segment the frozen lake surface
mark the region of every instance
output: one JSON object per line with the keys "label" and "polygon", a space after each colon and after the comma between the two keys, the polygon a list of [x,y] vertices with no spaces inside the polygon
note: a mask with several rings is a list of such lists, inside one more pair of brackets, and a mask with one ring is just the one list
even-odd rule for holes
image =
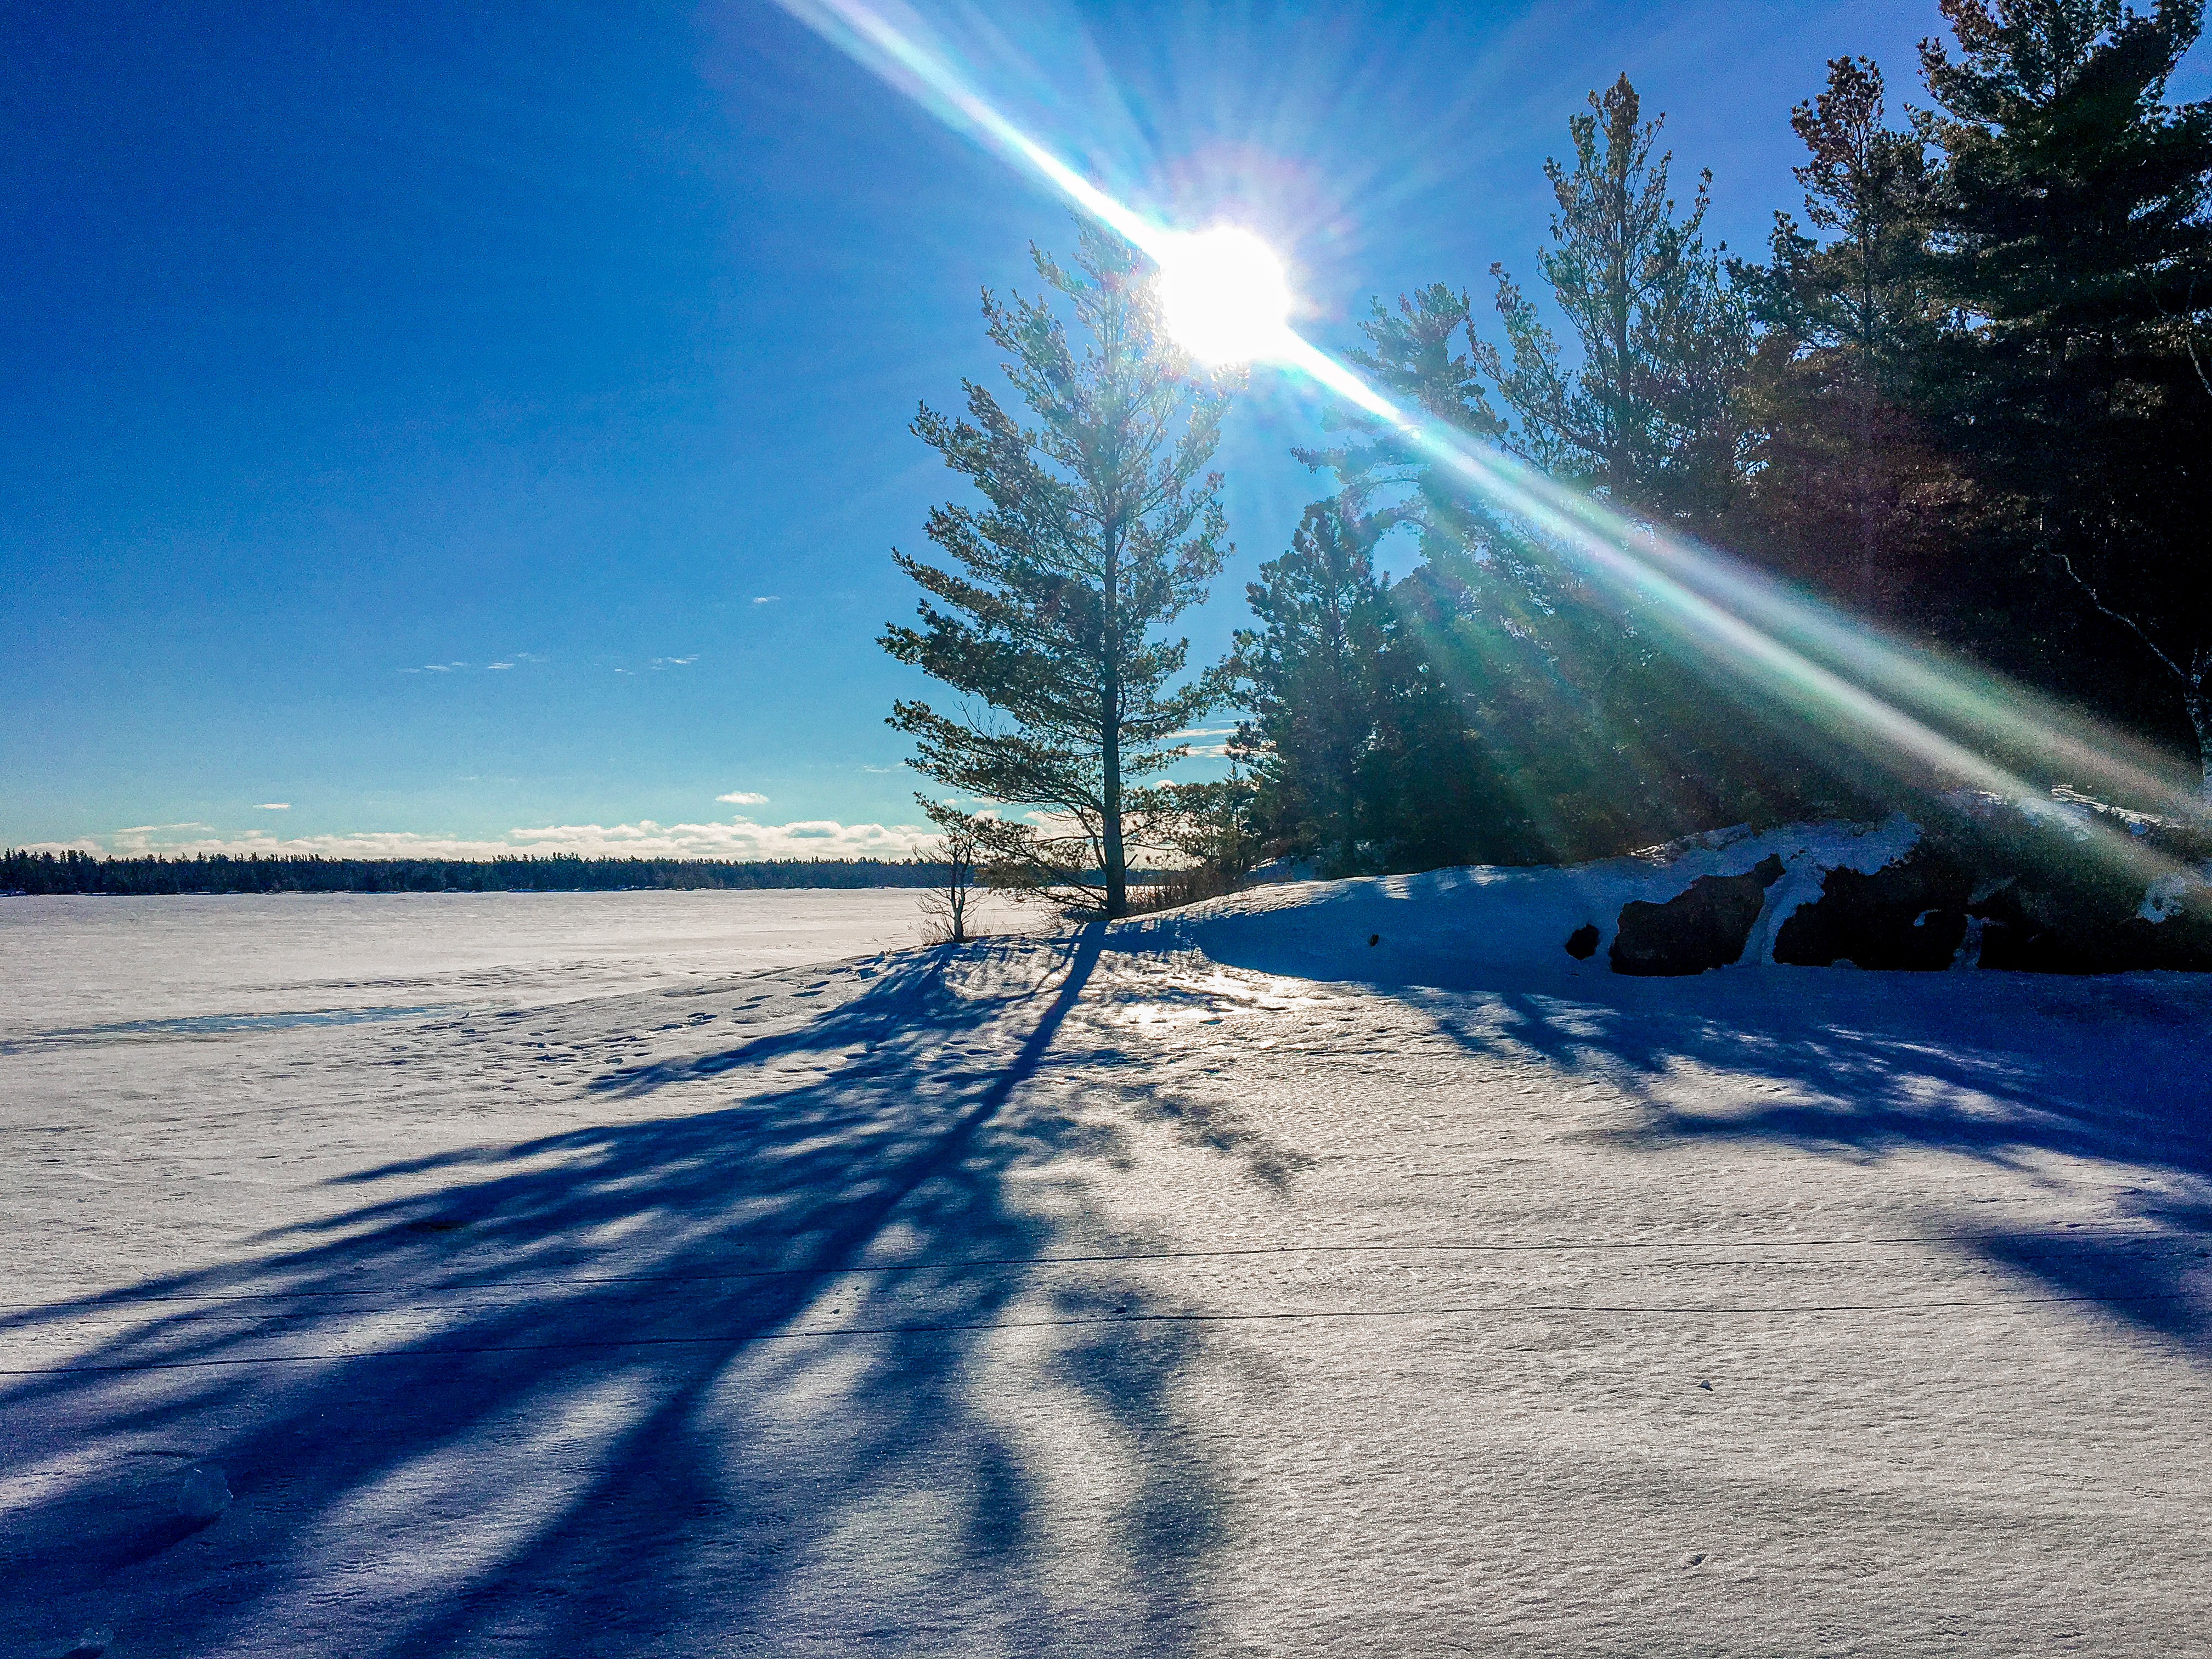
{"label": "frozen lake surface", "polygon": [[[919,893],[907,888],[737,891],[24,897],[0,901],[0,1039],[172,1021],[221,1022],[243,1018],[368,1018],[638,989],[698,978],[826,961],[920,942]],[[985,914],[1001,930],[1035,926],[1035,915],[990,900]]]}
{"label": "frozen lake surface", "polygon": [[2203,1653],[2212,1570],[2212,1110],[2204,981],[1737,969],[1676,981],[1485,960],[1495,881],[1284,890],[1073,938],[854,956],[910,925],[912,895],[623,895],[437,900],[96,901],[47,913],[3,904],[9,973],[32,986],[0,1052],[0,1618],[13,1652],[58,1656],[89,1632],[123,1656],[703,1655],[2158,1655]]}

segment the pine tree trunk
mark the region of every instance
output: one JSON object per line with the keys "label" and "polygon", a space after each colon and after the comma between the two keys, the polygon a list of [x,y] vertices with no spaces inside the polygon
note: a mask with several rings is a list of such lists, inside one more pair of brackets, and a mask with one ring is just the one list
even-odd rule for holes
{"label": "pine tree trunk", "polygon": [[1870,618],[1876,614],[1877,552],[1875,526],[1874,482],[1871,458],[1873,440],[1871,409],[1870,366],[1863,362],[1857,388],[1856,500],[1859,600],[1863,616]]}
{"label": "pine tree trunk", "polygon": [[1863,215],[1858,240],[1861,283],[1857,325],[1858,362],[1856,367],[1856,472],[1859,598],[1863,614],[1870,618],[1875,614],[1876,545],[1874,515],[1873,437],[1872,401],[1875,386],[1875,329],[1874,251]]}
{"label": "pine tree trunk", "polygon": [[1127,915],[1126,863],[1121,811],[1122,781],[1120,750],[1121,693],[1119,675],[1118,560],[1120,530],[1118,523],[1106,526],[1103,593],[1101,754],[1102,766],[1102,848],[1106,915],[1110,919]]}
{"label": "pine tree trunk", "polygon": [[1127,914],[1126,867],[1121,817],[1121,788],[1119,735],[1118,688],[1109,678],[1107,691],[1107,715],[1103,732],[1102,759],[1103,770],[1102,849],[1104,866],[1105,909],[1109,919]]}
{"label": "pine tree trunk", "polygon": [[1612,452],[1608,459],[1610,503],[1616,512],[1626,511],[1630,484],[1630,416],[1633,392],[1629,358],[1632,300],[1626,250],[1627,206],[1625,183],[1618,206],[1620,219],[1615,230],[1623,247],[1609,275],[1613,289],[1614,416]]}
{"label": "pine tree trunk", "polygon": [[1629,197],[1625,146],[1632,142],[1632,126],[1611,138],[1613,193],[1608,205],[1613,216],[1607,272],[1613,353],[1612,397],[1614,405],[1607,468],[1610,503],[1616,513],[1626,510],[1631,464],[1629,421],[1633,385],[1629,359],[1632,299],[1630,284]]}

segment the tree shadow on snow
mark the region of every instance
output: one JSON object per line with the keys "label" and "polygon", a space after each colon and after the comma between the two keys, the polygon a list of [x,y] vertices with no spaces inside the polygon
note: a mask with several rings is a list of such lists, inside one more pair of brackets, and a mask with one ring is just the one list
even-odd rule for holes
{"label": "tree shadow on snow", "polygon": [[[1103,1470],[1094,1491],[1047,1502],[1034,1449],[1070,1424],[993,1393],[990,1327],[1046,1316],[1078,1322],[1025,1352],[1036,1395],[1071,1417],[1158,1425],[1194,1339],[1170,1326],[1081,1322],[1146,1311],[1144,1293],[1101,1266],[1051,1294],[1023,1264],[1049,1250],[1055,1230],[1008,1186],[1096,1138],[1065,1113],[1006,1107],[1054,1044],[1099,956],[1097,929],[1068,944],[1058,978],[993,1003],[947,983],[943,953],[921,954],[819,1021],[699,1061],[604,1076],[598,1095],[639,1096],[777,1054],[875,1044],[860,1063],[742,1103],[360,1172],[349,1182],[371,1190],[401,1174],[451,1176],[436,1191],[368,1203],[250,1261],[9,1316],[19,1334],[104,1320],[112,1334],[70,1355],[69,1370],[5,1377],[0,1474],[45,1486],[11,1513],[0,1570],[59,1652],[84,1625],[115,1626],[119,1652],[345,1651],[352,1654],[942,1651],[1180,1653],[1192,1649],[1188,1588],[1218,1528],[1216,1488],[1201,1464]],[[175,1472],[193,1457],[221,1464],[239,1501],[217,1524],[192,1531],[175,1514]],[[1027,1030],[1011,1063],[946,1060],[945,1036],[1006,1015]],[[902,1270],[843,1273],[872,1257]]]}
{"label": "tree shadow on snow", "polygon": [[1339,896],[1302,910],[1286,928],[1266,915],[1160,920],[1148,945],[1184,945],[1231,967],[1347,983],[1425,1011],[1436,1030],[1473,1054],[1543,1062],[1564,1075],[1603,1083],[1638,1109],[1635,1127],[1606,1133],[1612,1143],[1656,1150],[1695,1144],[1777,1144],[1848,1167],[1910,1151],[1932,1152],[2047,1180],[2063,1158],[2118,1200],[2106,1224],[2075,1227],[1961,1223],[1957,1244],[2019,1276],[2030,1293],[2081,1300],[2212,1361],[2212,1074],[2203,1061],[2212,1019],[2212,978],[2149,973],[2095,979],[2009,973],[1869,973],[1850,969],[1732,968],[1674,980],[1613,975],[1601,963],[1529,971],[1455,961],[1435,945],[1391,951],[1389,929],[1414,936],[1422,927],[1419,902],[1374,884],[1348,884]]}

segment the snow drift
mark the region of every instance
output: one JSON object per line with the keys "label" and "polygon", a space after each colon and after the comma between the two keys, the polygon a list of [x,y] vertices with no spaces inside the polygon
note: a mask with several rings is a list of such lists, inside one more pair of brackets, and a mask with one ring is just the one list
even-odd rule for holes
{"label": "snow drift", "polygon": [[1936,834],[1900,816],[1876,824],[1831,823],[1714,831],[1663,847],[1574,867],[1468,866],[1404,876],[1274,884],[1116,927],[1116,942],[1128,948],[1193,950],[1224,963],[1308,977],[1455,986],[1534,975],[1680,975],[1724,967],[1849,965],[1888,969],[2002,968],[2063,971],[2111,971],[2143,968],[2212,969],[2212,890],[2203,866],[2134,886],[2087,872],[2064,844],[2071,817],[1965,802]]}

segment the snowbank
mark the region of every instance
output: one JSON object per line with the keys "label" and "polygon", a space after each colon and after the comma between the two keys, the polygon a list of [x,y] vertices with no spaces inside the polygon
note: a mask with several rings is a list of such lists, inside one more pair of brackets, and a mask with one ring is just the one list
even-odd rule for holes
{"label": "snowbank", "polygon": [[[1643,853],[1576,866],[1469,866],[1402,876],[1263,886],[1164,915],[1117,924],[1115,941],[1125,948],[1194,950],[1224,962],[1314,978],[1418,982],[1449,986],[1491,977],[1497,971],[1607,975],[1624,907],[1634,900],[1661,905],[1682,895],[1700,878],[1752,876],[1769,859],[1779,860],[1783,873],[1769,885],[1739,965],[1772,963],[1775,939],[1790,914],[1820,897],[1826,877],[1838,867],[1869,874],[1901,860],[1921,842],[1920,826],[1899,817],[1879,824],[1802,823],[1755,834],[1745,828],[1719,830]],[[1580,944],[1591,946],[1579,960],[1567,949],[1570,939],[1587,927]]]}
{"label": "snowbank", "polygon": [[1275,884],[1116,928],[1116,942],[1129,949],[1194,950],[1226,963],[1322,979],[1472,988],[1559,974],[1680,977],[1723,967],[1847,965],[1867,969],[1984,968],[2045,972],[2212,971],[2212,861],[2202,829],[2113,810],[2062,790],[2053,800],[1975,798],[1944,803],[1931,826],[1896,816],[1879,824],[1832,823],[1717,831],[1627,856],[1571,867],[1465,867],[1401,877]]}

